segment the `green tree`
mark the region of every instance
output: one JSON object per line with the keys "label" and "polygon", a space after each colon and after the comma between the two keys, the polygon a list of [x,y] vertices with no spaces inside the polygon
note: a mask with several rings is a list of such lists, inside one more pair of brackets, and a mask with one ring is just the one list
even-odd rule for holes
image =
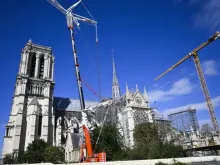
{"label": "green tree", "polygon": [[[134,130],[134,134],[135,144],[134,151],[142,151],[142,153],[140,154],[134,154],[130,156],[133,157],[131,158],[140,160],[141,159],[156,159],[160,158],[183,157],[185,152],[181,146],[175,145],[172,139],[168,141],[166,136],[170,133],[171,129],[171,128],[165,125],[156,124],[152,123],[143,123],[138,125],[137,125]],[[133,153],[137,153],[139,152],[135,152]]]}
{"label": "green tree", "polygon": [[3,163],[6,164],[14,164],[15,163],[15,159],[13,154],[9,154],[5,155],[5,157],[3,159]]}
{"label": "green tree", "polygon": [[45,162],[56,163],[60,163],[64,161],[64,152],[60,149],[58,147],[52,146],[50,146],[46,148],[44,152],[44,158]]}
{"label": "green tree", "polygon": [[110,125],[104,125],[101,132],[98,143],[96,144],[101,128],[100,127],[96,127],[93,131],[92,136],[92,145],[95,152],[96,153],[102,152],[102,151],[106,152],[107,157],[107,161],[117,160],[121,160],[125,158],[127,154],[126,153],[124,149],[123,139],[119,132],[118,127],[117,129],[116,125],[112,125],[108,124]]}
{"label": "green tree", "polygon": [[28,145],[27,150],[26,152],[19,152],[17,159],[15,161],[19,163],[39,163],[44,162],[59,163],[64,161],[64,154],[62,150],[57,147],[51,146],[48,145],[45,141],[40,139],[41,140],[36,140],[32,142],[32,143]]}
{"label": "green tree", "polygon": [[134,135],[133,135],[135,140],[135,144],[137,147],[142,146],[146,146],[158,143],[160,141],[159,136],[158,130],[156,125],[152,123],[142,123],[140,124],[139,124],[135,127],[134,131]]}
{"label": "green tree", "polygon": [[44,140],[40,139],[41,140],[36,140],[32,142],[32,143],[28,145],[27,150],[25,154],[26,156],[25,158],[27,159],[26,162],[31,163],[40,163],[45,161],[44,159],[45,149],[49,146]]}

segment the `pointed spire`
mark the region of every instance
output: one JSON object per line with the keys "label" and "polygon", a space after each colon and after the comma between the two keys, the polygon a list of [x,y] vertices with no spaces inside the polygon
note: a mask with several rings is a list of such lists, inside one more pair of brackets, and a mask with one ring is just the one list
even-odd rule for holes
{"label": "pointed spire", "polygon": [[144,87],[144,97],[148,102],[148,97],[145,86]]}
{"label": "pointed spire", "polygon": [[112,50],[112,55],[113,67],[113,75],[116,74],[115,63],[114,62],[113,49]]}
{"label": "pointed spire", "polygon": [[33,40],[29,39],[28,43],[32,43],[32,41]]}
{"label": "pointed spire", "polygon": [[112,54],[113,68],[113,86],[115,84],[119,84],[118,81],[116,73],[115,62],[114,62],[113,49],[112,50]]}
{"label": "pointed spire", "polygon": [[113,48],[112,50],[112,54],[113,68],[113,77],[112,92],[112,98],[115,99],[120,97],[120,89],[118,79],[116,73],[115,64],[113,54]]}
{"label": "pointed spire", "polygon": [[127,82],[126,83],[126,95],[130,94],[129,93],[129,90]]}
{"label": "pointed spire", "polygon": [[136,83],[136,91],[138,91],[138,85]]}

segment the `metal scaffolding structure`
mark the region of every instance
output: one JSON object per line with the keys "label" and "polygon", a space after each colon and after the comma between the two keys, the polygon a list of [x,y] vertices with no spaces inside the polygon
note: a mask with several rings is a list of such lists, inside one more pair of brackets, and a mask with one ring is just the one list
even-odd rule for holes
{"label": "metal scaffolding structure", "polygon": [[171,122],[172,127],[173,127],[179,130],[179,131],[188,132],[192,131],[192,128],[194,132],[195,131],[199,130],[199,126],[198,121],[196,114],[196,109],[191,107],[190,107],[186,109],[178,112],[172,113],[169,114],[168,117]]}

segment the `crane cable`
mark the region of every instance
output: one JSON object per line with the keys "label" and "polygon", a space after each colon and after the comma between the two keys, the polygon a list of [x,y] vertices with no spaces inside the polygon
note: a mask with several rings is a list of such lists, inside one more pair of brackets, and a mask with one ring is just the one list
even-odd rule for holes
{"label": "crane cable", "polygon": [[[94,21],[95,21],[94,17],[92,15],[86,7],[82,1],[81,2],[82,4],[85,9],[90,16],[93,20]],[[97,30],[97,24],[95,24],[96,36],[96,43],[98,43],[98,39]]]}
{"label": "crane cable", "polygon": [[[100,132],[99,133],[96,143],[94,148],[93,153],[94,154],[96,148],[101,134],[103,129],[104,124],[108,114],[109,108],[109,106],[106,112],[105,117],[102,123]],[[97,63],[98,76],[99,86],[99,92],[100,92],[101,91],[100,86],[101,85],[100,80],[100,74],[99,69],[100,71],[98,61]],[[92,15],[86,7],[83,2],[81,2],[85,9],[93,20],[94,20],[93,16]],[[97,25],[96,27],[96,40],[97,38]],[[102,95],[99,93],[99,95],[100,96]],[[91,59],[91,56],[90,57]]]}
{"label": "crane cable", "polygon": [[95,151],[95,150],[99,141],[101,133],[102,133],[103,128],[105,121],[106,120],[109,109],[109,106],[106,112],[105,117],[102,123],[100,132],[99,133],[98,138],[97,138],[93,152],[94,155]]}
{"label": "crane cable", "polygon": [[82,1],[81,2],[82,4],[85,9],[93,20],[94,20],[94,18],[87,8],[86,7]]}
{"label": "crane cable", "polygon": [[[100,56],[97,55],[96,63],[97,67],[96,65],[97,68],[98,80],[99,94],[100,100],[101,102],[102,96],[101,84],[100,71],[100,66],[98,57]],[[94,17],[92,15],[83,2],[81,1],[82,6],[83,6],[92,19],[95,21]],[[97,29],[97,25],[95,25],[96,31],[96,43],[98,44]],[[87,47],[88,50],[89,45],[86,41]],[[92,61],[91,56],[89,53],[90,60]],[[82,33],[85,39],[85,36],[83,32]]]}
{"label": "crane cable", "polygon": [[[99,93],[98,91],[99,95],[98,93],[100,100],[99,98],[100,102],[102,98],[101,80],[100,71],[99,56],[99,52],[98,50],[99,50],[97,46],[96,53],[94,54],[96,54],[96,58],[94,64],[93,63],[92,57],[91,54],[91,47],[89,43],[86,41],[88,40],[83,30],[81,28],[81,33],[79,34],[82,34],[83,39],[86,50],[87,50],[90,61],[90,62],[92,65],[93,67],[93,64],[95,69],[96,67],[95,71],[96,69],[98,80],[98,89]],[[98,47],[98,44],[96,44],[97,45]]]}

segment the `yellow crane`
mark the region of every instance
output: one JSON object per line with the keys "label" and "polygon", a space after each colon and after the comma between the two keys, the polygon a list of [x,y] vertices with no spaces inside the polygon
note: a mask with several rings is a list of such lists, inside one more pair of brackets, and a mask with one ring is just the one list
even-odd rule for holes
{"label": "yellow crane", "polygon": [[156,81],[175,68],[185,61],[191,57],[193,57],[198,76],[199,77],[202,88],[206,102],[209,112],[213,126],[215,130],[215,131],[219,132],[218,121],[217,123],[216,116],[214,110],[209,93],[205,78],[203,73],[199,58],[198,53],[199,49],[200,50],[212,42],[216,40],[220,37],[220,33],[218,30],[214,35],[210,37],[207,41],[203,43],[198,47],[196,48],[185,56],[184,58],[180,60],[175,64],[172,66],[167,70],[155,79],[153,80]]}

